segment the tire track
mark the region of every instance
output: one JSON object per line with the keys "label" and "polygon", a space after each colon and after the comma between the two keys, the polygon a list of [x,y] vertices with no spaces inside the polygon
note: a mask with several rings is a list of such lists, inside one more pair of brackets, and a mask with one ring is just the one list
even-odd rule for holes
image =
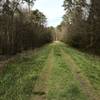
{"label": "tire track", "polygon": [[51,73],[51,72],[53,65],[53,51],[52,49],[48,56],[48,58],[44,67],[39,76],[39,78],[36,82],[36,84],[33,90],[33,94],[31,98],[31,100],[47,100],[48,88],[48,80]]}
{"label": "tire track", "polygon": [[100,95],[97,93],[96,92],[92,86],[90,82],[87,78],[88,77],[85,77],[83,73],[82,73],[80,69],[75,62],[71,57],[70,55],[64,52],[65,51],[61,49],[61,51],[63,58],[64,59],[66,64],[70,66],[70,69],[75,79],[79,81],[81,88],[83,92],[89,99],[90,100],[100,100]]}

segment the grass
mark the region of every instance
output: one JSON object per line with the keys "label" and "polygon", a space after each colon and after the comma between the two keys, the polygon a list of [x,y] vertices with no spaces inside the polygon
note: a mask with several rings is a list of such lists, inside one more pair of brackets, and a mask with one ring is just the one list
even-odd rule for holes
{"label": "grass", "polygon": [[92,55],[87,54],[72,48],[67,46],[63,44],[61,44],[63,49],[69,54],[71,55],[71,56],[75,61],[80,68],[81,70],[84,74],[89,80],[93,86],[95,90],[99,93],[100,93],[100,58]]}
{"label": "grass", "polygon": [[59,48],[59,45],[55,44],[53,48],[54,48],[54,62],[53,66],[54,64],[52,71],[51,76],[48,82],[48,89],[49,87],[48,96],[48,100],[87,100],[87,98],[82,92],[78,81],[74,79],[73,75],[70,70],[68,65],[66,65],[63,59],[61,52]]}
{"label": "grass", "polygon": [[34,52],[33,52],[26,54],[17,56],[15,60],[11,62],[6,66],[5,65],[5,69],[3,73],[1,73],[0,78],[0,100],[29,100],[29,99],[32,94],[32,90],[34,86],[37,79],[38,79],[39,73],[43,67],[50,51],[51,46],[46,46],[44,47],[40,49],[42,50],[37,50],[39,51],[34,54]]}
{"label": "grass", "polygon": [[[48,72],[50,74],[47,81],[47,87],[46,87],[48,91],[47,94],[47,100],[88,100],[88,98],[82,91],[79,80],[76,80],[76,79],[70,69],[70,65],[65,62],[64,58],[60,49],[61,48],[73,58],[76,63],[79,68],[80,68],[82,73],[86,76],[93,86],[95,90],[99,93],[100,93],[100,58],[98,57],[94,57],[91,55],[89,55],[74,49],[62,43],[58,42],[48,45],[47,45],[39,49],[38,51],[34,52],[30,52],[20,55],[17,56],[13,61],[9,62],[7,66],[5,66],[5,70],[0,75],[0,100],[30,100],[32,95],[34,94],[33,91],[34,85],[35,87],[36,82],[39,78],[39,76],[41,72],[45,65],[47,65],[48,62],[47,61],[48,56],[51,51],[52,48],[53,50],[53,56],[49,58],[54,60],[53,61],[52,68],[50,73]],[[41,92],[36,92],[36,94],[43,95],[45,91]],[[43,73],[47,73],[46,71]],[[44,75],[46,74],[41,74]]]}

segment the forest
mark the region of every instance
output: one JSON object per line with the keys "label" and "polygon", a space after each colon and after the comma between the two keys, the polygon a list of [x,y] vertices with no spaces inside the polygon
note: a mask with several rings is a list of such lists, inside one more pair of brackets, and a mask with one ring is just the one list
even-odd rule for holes
{"label": "forest", "polygon": [[65,11],[65,15],[63,16],[63,20],[61,24],[59,26],[58,24],[58,29],[64,36],[63,40],[62,38],[61,40],[70,45],[76,48],[79,48],[84,51],[87,51],[97,54],[97,55],[100,54],[100,41],[99,43],[100,39],[100,1],[98,0],[64,0],[64,2],[63,6]]}
{"label": "forest", "polygon": [[[100,100],[100,0],[62,0],[63,4],[64,5],[60,4],[63,9],[64,13],[62,17],[62,21],[56,26],[49,26],[48,23],[49,18],[46,13],[37,8],[35,10],[35,5],[37,1],[41,1],[41,0],[0,0],[0,100]],[[58,1],[54,3],[54,0],[42,0],[42,6],[50,14],[50,18],[54,17],[56,12],[60,12],[59,10],[55,12],[53,6],[52,8],[53,2],[55,7],[59,5]],[[47,7],[51,6],[51,10],[49,11]],[[50,4],[51,1],[52,5],[47,5],[45,4]],[[59,17],[59,14],[55,15]],[[52,10],[52,13],[50,12]]]}
{"label": "forest", "polygon": [[[35,0],[0,0],[0,54],[5,55],[13,55],[24,50],[33,49],[51,41],[52,41],[51,30],[49,27],[46,27],[47,19],[45,15],[41,12],[38,10],[33,10],[31,9],[34,4]],[[27,6],[25,9],[24,4],[27,4],[28,8]]]}
{"label": "forest", "polygon": [[[54,28],[52,27],[47,27],[47,19],[45,15],[41,12],[38,10],[32,10],[33,5],[34,7],[35,0],[1,0],[0,3],[0,54],[7,55],[12,55],[22,51],[25,50],[33,48],[38,47],[46,43],[53,41],[53,40],[55,36]],[[100,8],[100,4],[99,0],[64,0],[64,4],[63,5],[65,12],[64,17],[63,15],[63,20],[60,25],[58,25],[56,31],[58,38],[58,40],[60,40],[74,47],[79,48],[82,50],[87,51],[98,54],[100,53],[99,49],[100,47],[100,42],[99,44],[100,37],[99,32],[100,34]],[[27,6],[25,9],[24,4],[27,4]]]}

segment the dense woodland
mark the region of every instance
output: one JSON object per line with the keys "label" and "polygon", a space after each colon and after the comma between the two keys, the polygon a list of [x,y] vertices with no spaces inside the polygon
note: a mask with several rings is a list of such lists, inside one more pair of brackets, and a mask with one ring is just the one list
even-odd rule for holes
{"label": "dense woodland", "polygon": [[15,54],[24,50],[31,49],[33,49],[51,41],[52,41],[51,30],[51,28],[48,28],[46,24],[47,24],[47,19],[45,15],[41,12],[38,10],[32,10],[32,9],[34,6],[35,0],[0,0],[0,54],[5,55],[10,55]]}
{"label": "dense woodland", "polygon": [[[34,8],[35,0],[0,0],[0,59],[0,100],[100,100],[100,0],[61,0],[64,1],[63,8],[64,6],[65,13],[63,17],[63,21],[56,28],[47,26],[47,19],[45,15],[37,9],[35,11]],[[54,5],[59,4],[51,0]],[[48,3],[50,0],[46,0]]]}
{"label": "dense woodland", "polygon": [[95,53],[100,53],[100,0],[64,0],[64,4],[63,6],[66,13],[65,14],[63,17],[63,19],[62,23],[58,26],[58,31],[59,29],[60,33],[64,34],[64,36],[63,41],[72,46],[75,47],[79,48],[86,51],[91,51]]}
{"label": "dense woodland", "polygon": [[[36,0],[0,0],[0,54],[5,55],[10,55],[15,54],[24,50],[31,49],[44,45],[44,44],[52,41],[53,40],[61,40],[66,43],[74,47],[79,48],[86,51],[92,51],[92,53],[100,53],[99,49],[100,47],[100,6],[100,1],[98,0],[64,0],[64,2],[63,6],[65,11],[65,15],[63,16],[63,20],[60,25],[57,26],[57,30],[52,27],[47,27],[47,19],[45,15],[41,12],[38,10],[31,10],[34,8],[34,4]],[[55,29],[56,31],[56,36],[54,33]],[[27,8],[26,6],[27,4]]]}

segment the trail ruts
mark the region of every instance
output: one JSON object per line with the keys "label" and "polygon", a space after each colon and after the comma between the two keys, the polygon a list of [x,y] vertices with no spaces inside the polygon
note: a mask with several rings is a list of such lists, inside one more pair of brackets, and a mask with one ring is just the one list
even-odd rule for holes
{"label": "trail ruts", "polygon": [[83,92],[88,98],[90,100],[100,100],[100,95],[96,92],[88,79],[81,71],[81,70],[76,63],[71,57],[70,55],[64,52],[65,51],[61,49],[62,54],[64,59],[67,65],[68,64],[70,67],[70,69],[75,79],[79,81],[81,88]]}
{"label": "trail ruts", "polygon": [[47,100],[48,88],[48,80],[51,73],[51,72],[53,65],[53,50],[51,50],[50,55],[49,53],[48,58],[44,67],[39,76],[39,78],[36,82],[36,84],[33,90],[33,94],[31,98],[31,100]]}

